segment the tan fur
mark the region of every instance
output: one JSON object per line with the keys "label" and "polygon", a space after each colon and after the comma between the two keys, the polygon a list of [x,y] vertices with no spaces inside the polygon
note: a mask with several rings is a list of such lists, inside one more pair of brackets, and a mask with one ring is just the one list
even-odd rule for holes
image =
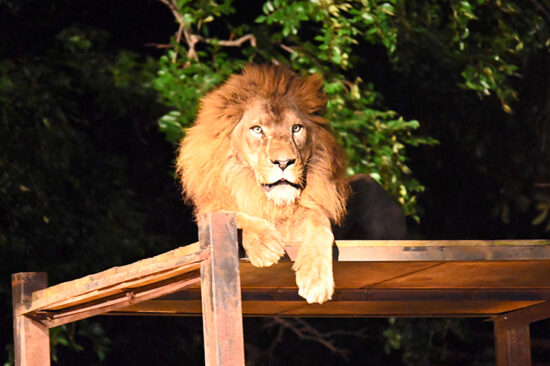
{"label": "tan fur", "polygon": [[[322,81],[317,75],[302,79],[284,67],[247,65],[242,73],[231,76],[227,82],[203,98],[195,124],[188,130],[180,146],[177,162],[177,171],[182,181],[185,197],[194,204],[196,216],[215,211],[237,211],[237,224],[243,228],[243,245],[253,264],[263,267],[275,263],[283,253],[284,242],[303,241],[295,266],[300,294],[310,302],[323,302],[331,298],[333,287],[331,254],[333,239],[329,221],[340,222],[345,213],[345,203],[349,193],[342,150],[328,129],[327,123],[320,115],[326,106],[326,98],[322,90]],[[294,185],[281,184],[268,191],[266,186],[282,178]],[[291,132],[296,124],[304,127],[299,132]],[[251,126],[261,126],[262,132],[257,134]],[[278,163],[287,160],[291,162],[287,168]]]}

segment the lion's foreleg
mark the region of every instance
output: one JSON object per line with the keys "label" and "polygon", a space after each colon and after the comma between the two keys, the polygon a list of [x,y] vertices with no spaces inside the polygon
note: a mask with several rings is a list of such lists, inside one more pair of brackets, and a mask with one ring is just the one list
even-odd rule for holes
{"label": "lion's foreleg", "polygon": [[317,212],[311,212],[305,219],[303,223],[304,232],[303,241],[293,268],[296,272],[296,281],[299,288],[299,294],[306,299],[308,303],[322,303],[331,299],[334,291],[334,283],[332,265],[332,246],[334,241],[334,237],[331,228],[329,219]]}
{"label": "lion's foreleg", "polygon": [[283,238],[273,224],[264,219],[248,215],[241,212],[236,212],[236,221],[237,227],[242,229],[243,237],[243,246],[252,264],[258,267],[266,267],[275,264],[285,254]]}

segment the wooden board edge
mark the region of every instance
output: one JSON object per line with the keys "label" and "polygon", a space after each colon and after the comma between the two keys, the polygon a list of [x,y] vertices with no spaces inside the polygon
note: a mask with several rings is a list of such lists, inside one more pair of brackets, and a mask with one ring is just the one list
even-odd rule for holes
{"label": "wooden board edge", "polygon": [[[431,247],[460,247],[483,246],[550,246],[550,240],[544,239],[521,240],[509,239],[504,240],[336,240],[336,246],[344,248],[349,247]],[[290,245],[294,247],[298,245]]]}
{"label": "wooden board edge", "polygon": [[144,259],[127,265],[111,268],[107,270],[70,281],[64,282],[33,293],[32,300],[28,306],[27,312],[48,306],[49,305],[91,292],[111,287],[124,282],[146,277],[173,269],[182,266],[199,262],[207,258],[208,253],[200,248],[199,243],[194,243],[150,258]]}

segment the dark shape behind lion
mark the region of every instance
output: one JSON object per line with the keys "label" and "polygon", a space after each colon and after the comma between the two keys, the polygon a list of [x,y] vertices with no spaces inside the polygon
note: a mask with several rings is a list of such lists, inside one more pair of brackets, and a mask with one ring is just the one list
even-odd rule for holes
{"label": "dark shape behind lion", "polygon": [[401,208],[393,199],[374,179],[367,175],[359,174],[350,178],[350,184],[352,191],[347,203],[347,214],[340,226],[333,225],[334,236],[336,240],[402,240],[407,238],[407,230],[405,217]]}

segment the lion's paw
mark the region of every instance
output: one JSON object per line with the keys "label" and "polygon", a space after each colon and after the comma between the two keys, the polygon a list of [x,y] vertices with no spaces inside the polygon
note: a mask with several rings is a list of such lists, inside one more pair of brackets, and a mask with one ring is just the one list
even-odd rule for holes
{"label": "lion's paw", "polygon": [[331,259],[327,260],[321,256],[314,257],[302,255],[298,258],[293,268],[296,272],[296,280],[299,290],[299,295],[306,299],[307,303],[322,303],[331,299],[334,292],[334,282],[332,270],[332,264]]}
{"label": "lion's paw", "polygon": [[284,241],[278,231],[273,227],[266,227],[261,230],[255,231],[243,231],[243,246],[252,264],[257,267],[268,267],[278,262],[281,257],[285,254],[284,245]]}

